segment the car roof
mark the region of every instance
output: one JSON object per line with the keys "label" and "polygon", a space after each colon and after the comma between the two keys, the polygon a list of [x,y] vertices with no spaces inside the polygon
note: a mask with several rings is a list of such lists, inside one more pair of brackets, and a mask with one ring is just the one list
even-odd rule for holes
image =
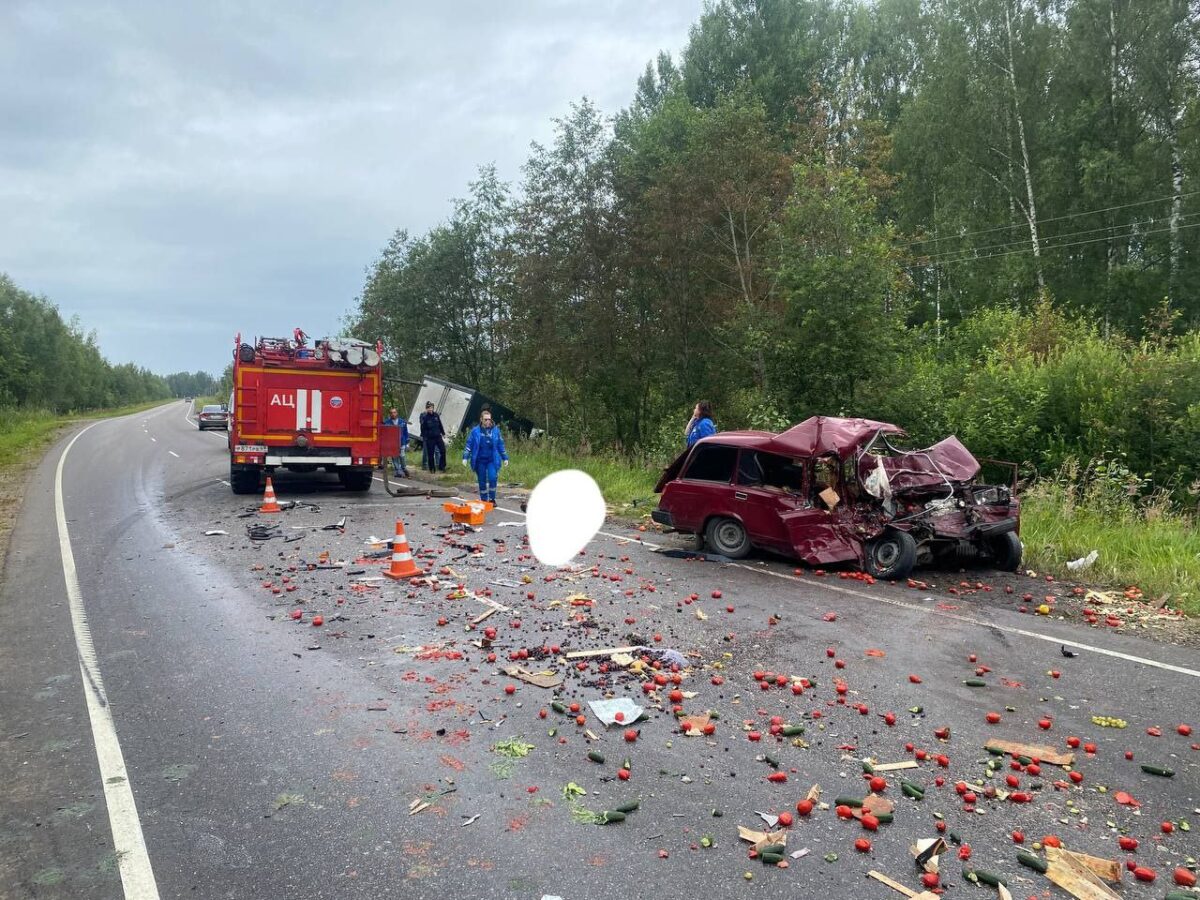
{"label": "car roof", "polygon": [[219,405],[216,404],[212,405],[207,405],[202,408],[202,412],[213,411],[223,411],[223,407]]}
{"label": "car roof", "polygon": [[896,425],[867,419],[814,416],[779,434],[756,430],[724,432],[702,439],[699,444],[722,444],[765,451],[783,456],[796,457],[817,456],[835,452],[844,457],[879,433],[901,435],[906,433]]}
{"label": "car roof", "polygon": [[719,433],[702,439],[698,442],[706,445],[723,444],[741,447],[749,447],[762,448],[766,442],[775,437],[774,433],[763,431],[729,431]]}

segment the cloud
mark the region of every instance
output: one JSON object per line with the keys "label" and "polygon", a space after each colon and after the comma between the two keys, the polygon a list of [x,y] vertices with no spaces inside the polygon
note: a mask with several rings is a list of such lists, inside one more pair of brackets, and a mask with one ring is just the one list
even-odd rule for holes
{"label": "cloud", "polygon": [[308,2],[168,4],[75,2],[10,2],[0,7],[0,122],[0,268],[25,289],[44,294],[98,333],[101,348],[113,362],[132,361],[162,371],[223,368],[234,334],[287,334],[297,324],[313,334],[333,333],[362,284],[365,269],[397,226],[419,232],[442,220],[481,164],[496,162],[501,177],[516,181],[531,141],[550,138],[553,118],[584,94],[611,114],[632,100],[637,75],[659,50],[679,51],[701,0],[500,3],[471,0],[434,5]]}

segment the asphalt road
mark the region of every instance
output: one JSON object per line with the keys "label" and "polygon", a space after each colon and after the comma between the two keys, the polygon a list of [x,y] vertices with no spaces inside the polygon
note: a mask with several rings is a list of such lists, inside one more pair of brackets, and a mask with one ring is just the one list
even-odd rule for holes
{"label": "asphalt road", "polygon": [[[451,534],[440,500],[347,494],[330,478],[279,477],[279,497],[312,503],[272,517],[239,517],[249,500],[230,493],[223,433],[198,433],[179,403],[95,425],[75,440],[62,468],[62,504],[80,590],[73,620],[55,511],[55,475],[65,440],[37,468],[14,532],[0,604],[0,897],[622,897],[785,896],[884,898],[899,895],[865,876],[873,868],[918,889],[909,844],[935,834],[939,815],[972,851],[969,864],[1008,875],[1014,896],[1066,895],[1015,861],[1014,828],[1031,843],[1055,833],[1068,848],[1125,861],[1118,834],[1139,839],[1133,858],[1159,873],[1152,886],[1126,878],[1116,890],[1126,897],[1158,897],[1200,844],[1183,823],[1200,824],[1200,751],[1176,726],[1200,727],[1200,658],[1185,646],[1020,614],[1013,595],[977,593],[951,603],[900,587],[804,574],[777,560],[732,566],[662,556],[651,547],[671,540],[613,524],[568,571],[542,568],[524,551],[522,518],[510,497],[477,534]],[[678,705],[690,714],[718,713],[711,737],[681,735],[665,686],[647,695],[642,676],[597,656],[580,669],[556,653],[642,643],[684,654]],[[736,827],[760,825],[756,812],[790,811],[816,783],[826,804],[788,829],[787,852],[810,851],[781,870],[749,859]],[[865,797],[861,757],[884,763],[914,759],[917,750],[930,754],[916,769],[885,776],[896,819],[873,834],[834,815],[835,796]],[[985,767],[990,737],[1067,748],[1068,735],[1096,745],[1094,754],[1076,750],[1079,785],[1050,764],[1039,775]],[[419,562],[441,577],[436,585],[386,581],[376,560],[356,562],[370,536],[389,537],[399,515]],[[582,727],[549,706],[602,698],[608,692],[648,707],[633,743],[588,714]],[[532,652],[526,668],[565,676],[556,691],[525,684],[498,671],[520,648]],[[995,895],[964,881],[954,847],[941,866],[949,896]],[[1029,804],[983,797],[983,784],[1006,790],[1009,773],[1032,795]],[[587,816],[639,799],[624,822],[596,826]],[[799,744],[769,734],[772,715],[806,728]],[[251,542],[244,526],[269,519],[281,526],[275,539]],[[533,746],[526,757],[509,758],[492,748],[514,737]],[[979,790],[973,812],[953,790],[960,778]],[[762,690],[754,671],[784,674],[785,686]],[[925,786],[921,802],[901,796],[899,778]],[[507,607],[468,632],[490,600]],[[84,610],[95,657],[76,637]],[[492,626],[494,663],[475,645]],[[1174,769],[1171,779],[1143,773],[1142,762]],[[323,551],[346,567],[309,569]],[[1127,728],[1099,727],[1091,716],[1120,717]],[[1115,792],[1128,791],[1141,806],[1118,805]],[[795,695],[790,684],[802,676],[816,684]],[[981,665],[986,688],[966,686]],[[873,849],[858,854],[853,840],[866,836]],[[111,716],[120,756],[104,729]],[[563,797],[570,782],[588,794]],[[345,531],[323,530],[346,515]]]}

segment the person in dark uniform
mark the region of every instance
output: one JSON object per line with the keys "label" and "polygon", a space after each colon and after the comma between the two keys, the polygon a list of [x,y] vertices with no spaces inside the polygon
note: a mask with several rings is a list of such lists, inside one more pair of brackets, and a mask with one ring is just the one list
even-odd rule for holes
{"label": "person in dark uniform", "polygon": [[422,466],[429,472],[444,472],[446,468],[445,430],[439,414],[435,411],[433,402],[426,402],[425,412],[420,415],[419,424],[423,450]]}

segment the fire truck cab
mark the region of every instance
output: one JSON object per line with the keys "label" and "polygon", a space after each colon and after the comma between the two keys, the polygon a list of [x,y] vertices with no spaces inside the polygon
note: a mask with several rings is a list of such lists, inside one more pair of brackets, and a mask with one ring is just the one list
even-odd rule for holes
{"label": "fire truck cab", "polygon": [[398,429],[381,427],[382,401],[381,346],[345,338],[317,339],[310,348],[303,332],[296,328],[293,338],[257,338],[253,344],[235,338],[232,392],[229,411],[230,486],[236,495],[258,492],[262,476],[281,468],[296,472],[334,471],[347,491],[369,491],[375,467],[383,457],[398,453]]}

